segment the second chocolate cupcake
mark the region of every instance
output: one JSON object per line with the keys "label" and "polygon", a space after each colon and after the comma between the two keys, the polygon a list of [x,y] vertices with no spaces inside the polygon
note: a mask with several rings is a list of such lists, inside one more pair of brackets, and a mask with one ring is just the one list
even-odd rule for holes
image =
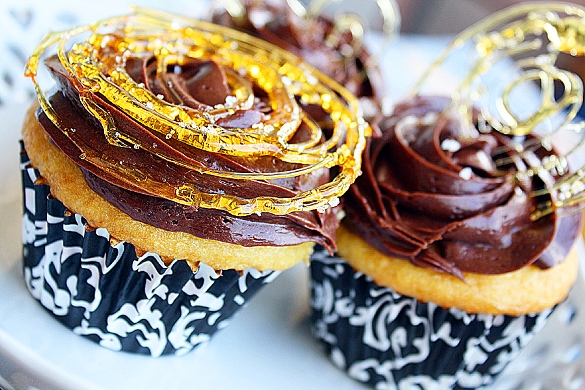
{"label": "second chocolate cupcake", "polygon": [[[419,94],[396,105],[393,115],[382,117],[378,125],[382,136],[371,140],[364,156],[363,173],[344,197],[345,217],[337,234],[339,252],[334,257],[324,252],[315,253],[311,266],[314,333],[333,363],[354,379],[378,388],[475,389],[487,387],[543,326],[555,306],[565,298],[576,279],[579,265],[578,249],[583,218],[583,198],[582,123],[570,124],[583,99],[579,81],[572,75],[553,66],[558,50],[570,51],[569,26],[585,26],[582,8],[542,4],[538,10],[526,5],[510,9],[463,32],[448,49],[457,48],[469,43],[478,59],[458,89],[449,96],[427,96]],[[537,110],[512,111],[514,91],[517,85],[534,88],[528,81],[543,81],[540,105]],[[511,84],[500,61],[522,44],[522,48],[548,47],[551,57],[541,55],[531,62],[524,58],[513,67]],[[495,79],[503,82],[503,88],[486,88],[481,79],[492,66],[497,69]],[[530,36],[545,40],[540,29],[545,26],[553,43],[529,46],[524,40]],[[564,95],[551,101],[553,80],[565,83]],[[493,97],[497,104],[482,106],[469,103],[478,97]],[[501,31],[490,29],[505,23]],[[491,108],[498,107],[502,120]],[[529,93],[515,95],[526,100]]]}

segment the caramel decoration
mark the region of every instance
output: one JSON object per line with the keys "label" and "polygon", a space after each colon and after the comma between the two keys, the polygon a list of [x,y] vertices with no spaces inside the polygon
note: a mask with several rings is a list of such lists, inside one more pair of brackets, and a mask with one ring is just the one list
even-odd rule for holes
{"label": "caramel decoration", "polygon": [[[337,204],[339,198],[360,173],[361,155],[371,130],[362,117],[357,99],[341,86],[291,54],[263,41],[225,27],[147,9],[136,8],[133,13],[65,31],[47,34],[27,62],[26,75],[33,80],[40,104],[49,119],[66,134],[79,130],[63,128],[38,79],[39,63],[49,49],[55,46],[59,60],[69,75],[86,111],[98,120],[109,143],[121,148],[141,148],[159,157],[204,174],[239,180],[265,180],[296,177],[324,168],[338,167],[338,174],[330,182],[289,198],[263,196],[247,199],[224,194],[202,192],[189,183],[176,186],[151,180],[146,172],[139,172],[99,154],[84,144],[77,142],[81,158],[105,170],[123,182],[140,185],[146,192],[189,206],[218,209],[240,216],[264,212],[283,214],[297,211],[324,210]],[[161,95],[155,95],[131,78],[123,66],[128,59],[153,56],[159,69],[181,64],[190,59],[214,61],[225,71],[231,93],[223,104],[193,108],[167,102]],[[247,158],[270,156],[301,167],[281,172],[227,172],[164,155],[159,149],[140,144],[130,136],[119,131],[112,116],[96,103],[96,93],[148,130],[195,148],[214,153]],[[272,112],[250,127],[238,128],[220,126],[219,119],[223,116],[251,108],[255,98],[254,86],[265,93]],[[317,105],[331,118],[327,132],[303,111],[303,105]],[[303,122],[310,130],[310,139],[300,143],[290,142]]]}
{"label": "caramel decoration", "polygon": [[[584,162],[585,122],[576,116],[583,102],[583,82],[577,75],[556,66],[559,55],[585,56],[585,8],[570,3],[524,3],[498,12],[462,32],[445,48],[436,61],[425,72],[412,90],[413,95],[420,95],[434,73],[457,53],[465,52],[470,64],[461,83],[452,89],[451,104],[442,115],[455,115],[463,120],[469,132],[463,137],[475,137],[479,135],[473,128],[474,109],[479,109],[479,131],[488,132],[494,130],[510,137],[511,146],[497,150],[494,160],[499,167],[514,163],[518,170],[516,177],[519,186],[525,178],[538,176],[544,183],[544,188],[533,191],[528,195],[536,197],[547,195],[530,217],[535,220],[557,211],[569,213],[585,208],[585,166]],[[538,91],[540,99],[536,108],[519,110],[517,103],[527,98],[519,92],[523,87]],[[535,158],[533,151],[539,149],[549,151],[546,156]],[[553,151],[560,145],[561,153]]]}

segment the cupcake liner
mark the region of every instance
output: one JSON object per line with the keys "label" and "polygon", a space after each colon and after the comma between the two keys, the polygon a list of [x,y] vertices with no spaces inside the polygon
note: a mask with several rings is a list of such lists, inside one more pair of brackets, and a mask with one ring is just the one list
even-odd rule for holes
{"label": "cupcake liner", "polygon": [[515,317],[503,315],[469,314],[456,308],[444,309],[431,302],[425,303],[377,285],[367,276],[354,270],[343,258],[329,256],[325,250],[316,250],[311,260],[312,297],[311,301],[313,330],[315,337],[322,342],[327,354],[334,364],[356,380],[380,389],[476,389],[491,385],[496,377],[545,324],[553,308],[540,313]]}
{"label": "cupcake liner", "polygon": [[102,227],[90,231],[82,215],[70,213],[61,202],[51,197],[48,185],[36,184],[40,175],[31,165],[24,149],[20,156],[24,191],[23,236],[24,277],[27,288],[36,299],[63,324],[75,332],[109,349],[157,356],[173,354],[181,355],[208,341],[217,330],[225,327],[236,312],[264,285],[272,281],[281,272],[249,270],[242,271],[225,270],[220,273],[202,263],[197,272],[193,272],[186,261],[175,261],[167,267],[156,253],[147,253],[138,257],[132,244],[124,242],[112,245],[108,231]]}

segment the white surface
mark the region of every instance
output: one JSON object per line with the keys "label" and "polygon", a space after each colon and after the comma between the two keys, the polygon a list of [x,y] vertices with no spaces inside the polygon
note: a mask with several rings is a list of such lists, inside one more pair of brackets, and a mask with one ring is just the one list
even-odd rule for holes
{"label": "white surface", "polygon": [[[20,257],[20,180],[18,170],[18,145],[19,131],[26,103],[0,105],[0,384],[1,389],[202,389],[364,389],[339,371],[327,360],[311,337],[308,319],[310,313],[308,271],[303,264],[285,272],[263,290],[239,313],[228,327],[218,332],[210,343],[182,357],[152,358],[110,351],[76,335],[56,321],[29,295],[22,280]],[[381,62],[393,96],[401,96],[444,43],[444,39],[403,38],[391,44]],[[560,339],[556,335],[553,342],[551,328],[555,323],[545,329],[531,345],[537,352],[552,344],[566,344],[558,360],[574,376],[554,388],[580,388],[579,371],[583,366],[582,349],[569,349],[582,343],[583,315],[578,314],[572,324],[571,330]],[[75,23],[94,19],[106,13],[115,14],[126,12],[126,1],[111,2],[118,8],[98,7],[94,4],[82,2],[87,12]],[[513,368],[525,378],[534,377],[538,366],[523,358]],[[183,9],[181,2],[172,3],[171,10],[182,10],[182,14],[201,12],[201,3],[193,0]],[[19,20],[26,21],[27,1],[8,3],[13,16],[18,13]],[[28,51],[37,38],[15,34],[12,38]],[[548,359],[548,349],[537,357],[546,360],[551,377],[555,375],[557,359]],[[37,10],[34,17],[56,20],[54,10]],[[71,15],[79,14],[80,2],[72,2],[63,8]],[[504,377],[502,382],[509,388],[521,379],[513,373]],[[452,75],[447,74],[438,78],[437,89],[452,79]],[[583,296],[583,276],[573,295]],[[557,316],[562,321],[568,310],[561,310]],[[63,28],[46,24],[46,28]],[[65,23],[74,19],[60,18]],[[27,96],[23,93],[14,96]]]}

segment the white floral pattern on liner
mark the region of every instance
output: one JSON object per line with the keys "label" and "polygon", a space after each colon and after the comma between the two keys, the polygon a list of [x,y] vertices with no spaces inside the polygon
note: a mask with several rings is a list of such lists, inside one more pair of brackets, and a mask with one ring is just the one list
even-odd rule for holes
{"label": "white floral pattern on liner", "polygon": [[78,214],[67,214],[61,202],[50,197],[48,186],[35,183],[39,173],[29,165],[28,157],[23,153],[21,164],[25,196],[23,220],[24,266],[25,283],[31,294],[35,298],[60,321],[76,333],[92,340],[109,349],[147,354],[155,357],[170,354],[181,355],[210,340],[214,332],[227,326],[231,318],[263,285],[272,281],[281,272],[248,270],[239,273],[234,270],[223,271],[221,275],[203,263],[195,274],[184,261],[175,261],[167,267],[156,253],[147,253],[138,257],[130,244],[121,242],[112,247],[109,233],[103,228],[87,231],[84,219]]}
{"label": "white floral pattern on liner", "polygon": [[391,389],[415,388],[430,389],[475,389],[491,385],[497,376],[520,352],[544,325],[552,310],[537,314],[515,317],[499,315],[468,314],[458,309],[443,309],[432,303],[423,303],[413,298],[398,294],[388,288],[376,285],[368,276],[354,271],[342,258],[329,256],[324,250],[314,253],[311,264],[312,286],[313,330],[316,338],[320,340],[333,363],[353,378],[378,388]]}

